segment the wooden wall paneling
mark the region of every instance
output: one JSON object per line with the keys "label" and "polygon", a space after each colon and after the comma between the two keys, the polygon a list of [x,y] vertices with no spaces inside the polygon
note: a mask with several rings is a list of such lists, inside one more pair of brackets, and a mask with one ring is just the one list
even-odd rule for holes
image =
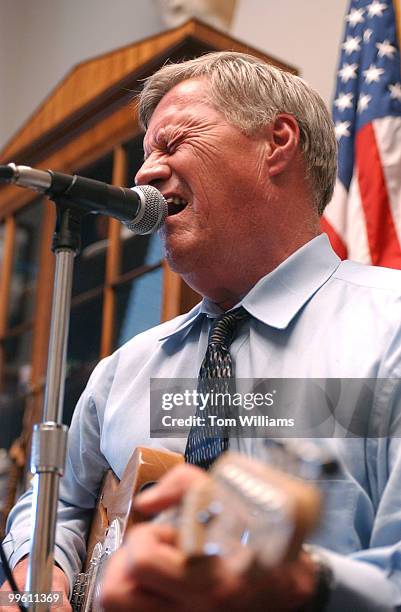
{"label": "wooden wall paneling", "polygon": [[9,300],[9,295],[13,266],[16,231],[16,222],[14,216],[9,216],[5,222],[3,259],[0,270],[0,390],[2,389],[4,373],[4,348],[1,341],[6,331],[7,327]]}
{"label": "wooden wall paneling", "polygon": [[[46,157],[36,167],[40,169],[50,169],[67,173],[73,173],[80,168],[88,166],[111,151],[115,147],[136,136],[141,132],[138,124],[137,115],[132,105],[126,104],[99,123],[79,135],[64,146]],[[36,192],[11,185],[0,187],[0,216],[5,217],[28,203],[37,197]]]}
{"label": "wooden wall paneling", "polygon": [[[101,359],[112,352],[114,344],[115,319],[116,303],[115,288],[114,284],[120,272],[121,254],[121,224],[118,220],[110,218],[109,223],[109,232],[108,236],[109,240],[106,263],[106,273],[104,292],[101,346]],[[122,186],[126,185],[127,177],[127,169],[128,163],[126,150],[120,145],[114,149],[113,170],[113,184]]]}

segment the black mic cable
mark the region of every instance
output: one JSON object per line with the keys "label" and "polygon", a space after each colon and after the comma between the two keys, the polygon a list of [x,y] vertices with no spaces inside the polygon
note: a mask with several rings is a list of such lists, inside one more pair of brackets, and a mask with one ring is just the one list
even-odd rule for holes
{"label": "black mic cable", "polygon": [[[4,570],[5,576],[13,592],[13,593],[20,594],[19,588],[16,583],[11,569],[8,562],[3,546],[2,542],[0,540],[0,557],[2,565]],[[19,600],[18,604],[17,604],[21,612],[26,612],[27,608]]]}

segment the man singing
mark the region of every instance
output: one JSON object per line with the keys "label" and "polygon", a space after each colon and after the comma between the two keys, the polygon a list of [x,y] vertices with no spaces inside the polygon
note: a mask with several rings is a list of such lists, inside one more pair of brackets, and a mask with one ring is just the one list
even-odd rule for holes
{"label": "man singing", "polygon": [[[183,453],[188,464],[172,473],[136,502],[141,510],[152,514],[178,502],[193,482],[205,478],[205,471],[226,447],[262,459],[263,440],[248,438],[202,440],[193,426],[187,439],[149,439],[149,378],[197,378],[216,361],[237,378],[362,379],[384,380],[388,383],[367,397],[362,409],[367,420],[393,430],[401,415],[401,396],[397,381],[401,373],[401,272],[340,261],[319,229],[319,218],[332,195],[336,172],[336,144],[332,122],[322,100],[304,81],[245,54],[222,52],[163,67],[146,81],[140,100],[140,117],[145,129],[145,159],[135,183],[155,185],[169,202],[169,215],[161,231],[168,263],[204,300],[190,312],[135,337],[96,368],[77,407],[71,428],[66,473],[61,484],[54,587],[67,593],[84,556],[87,527],[104,471],[110,466],[119,478],[136,445],[156,446]],[[341,467],[336,480],[320,484],[327,493],[326,519],[310,546],[302,550],[297,559],[246,577],[233,570],[227,558],[210,557],[207,570],[192,581],[172,527],[151,522],[135,528],[111,561],[104,581],[103,602],[107,610],[133,609],[137,612],[207,610],[318,610],[363,612],[396,610],[401,604],[401,451],[398,437],[334,437],[319,441],[334,453]],[[28,491],[10,514],[7,550],[21,585],[26,571],[32,494]],[[308,404],[296,405],[297,419],[308,421]],[[337,417],[344,420],[354,407],[339,403]]]}

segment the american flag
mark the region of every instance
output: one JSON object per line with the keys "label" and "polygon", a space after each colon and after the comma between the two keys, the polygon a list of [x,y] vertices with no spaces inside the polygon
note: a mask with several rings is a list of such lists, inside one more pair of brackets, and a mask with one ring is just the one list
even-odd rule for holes
{"label": "american flag", "polygon": [[391,0],[352,0],[347,14],[344,40],[341,46],[341,54],[333,108],[333,118],[339,148],[338,161],[338,175],[333,199],[326,209],[321,228],[328,233],[333,246],[341,257],[376,265],[401,268],[401,89],[400,54],[397,34],[395,9]]}

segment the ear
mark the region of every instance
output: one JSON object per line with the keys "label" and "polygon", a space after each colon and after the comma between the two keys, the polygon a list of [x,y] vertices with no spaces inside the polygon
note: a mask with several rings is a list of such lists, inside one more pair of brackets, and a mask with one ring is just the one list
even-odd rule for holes
{"label": "ear", "polygon": [[293,158],[297,151],[298,147],[300,134],[298,124],[295,118],[291,115],[282,113],[278,115],[274,121],[269,127],[269,141],[270,149],[267,158],[269,176],[275,176],[284,171]]}

